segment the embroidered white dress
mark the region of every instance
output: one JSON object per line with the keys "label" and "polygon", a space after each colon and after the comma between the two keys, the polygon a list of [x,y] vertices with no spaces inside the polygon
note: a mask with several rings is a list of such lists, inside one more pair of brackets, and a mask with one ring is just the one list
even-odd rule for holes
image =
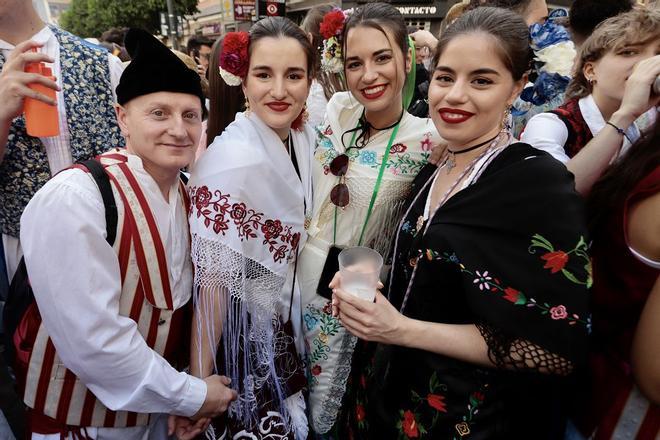
{"label": "embroidered white dress", "polygon": [[[304,330],[310,381],[310,422],[314,431],[321,434],[327,432],[335,422],[345,389],[356,339],[346,332],[338,320],[332,317],[327,306],[328,300],[317,294],[317,287],[329,248],[333,244],[335,207],[330,200],[330,192],[339,179],[330,172],[329,165],[336,156],[345,152],[351,139],[351,133],[343,134],[357,126],[364,107],[348,92],[339,92],[332,97],[328,105],[325,122],[320,127],[313,166],[314,208],[307,242],[300,256],[298,271],[302,293]],[[402,213],[401,209],[414,177],[428,160],[432,149],[440,140],[431,120],[414,117],[406,112],[402,117],[396,137],[393,142],[373,210],[364,234],[363,245],[377,249],[382,255],[387,256],[393,233]],[[357,246],[360,237],[382,161],[392,130],[375,133],[364,148],[347,150],[350,161],[345,181],[349,189],[350,199],[348,206],[337,211],[336,245],[342,247]]]}

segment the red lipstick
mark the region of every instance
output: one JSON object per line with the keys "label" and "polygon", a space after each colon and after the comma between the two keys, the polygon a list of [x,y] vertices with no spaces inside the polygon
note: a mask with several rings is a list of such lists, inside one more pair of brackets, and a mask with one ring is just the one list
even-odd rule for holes
{"label": "red lipstick", "polygon": [[467,121],[470,117],[474,116],[474,113],[468,112],[463,110],[450,108],[439,108],[438,112],[442,120],[446,123],[452,124],[456,124],[461,123]]}
{"label": "red lipstick", "polygon": [[386,90],[387,84],[382,84],[380,85],[376,85],[365,88],[361,90],[361,94],[368,100],[374,100],[380,98],[384,94]]}
{"label": "red lipstick", "polygon": [[283,112],[287,110],[290,106],[290,104],[283,102],[276,101],[274,102],[270,102],[266,104],[271,110],[278,112]]}

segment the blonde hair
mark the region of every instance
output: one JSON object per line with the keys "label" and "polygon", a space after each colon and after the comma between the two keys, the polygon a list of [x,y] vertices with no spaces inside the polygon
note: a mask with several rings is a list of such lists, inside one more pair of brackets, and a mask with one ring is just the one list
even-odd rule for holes
{"label": "blonde hair", "polygon": [[[174,49],[170,49],[188,68],[192,70],[196,73],[198,73],[197,68],[197,64],[193,58],[186,54]],[[209,86],[208,81],[204,78],[200,78],[202,90],[203,94],[208,98],[209,90]]]}
{"label": "blonde hair", "polygon": [[583,73],[586,63],[597,61],[610,52],[614,52],[630,44],[660,39],[660,9],[653,7],[646,7],[642,6],[610,18],[598,25],[594,31],[581,46],[574,67],[574,74],[566,93],[566,99],[581,98],[592,94],[593,88]]}
{"label": "blonde hair", "polygon": [[463,0],[460,2],[456,3],[450,7],[440,25],[440,34],[450,25],[458,19],[462,15],[467,11],[470,4],[470,0]]}

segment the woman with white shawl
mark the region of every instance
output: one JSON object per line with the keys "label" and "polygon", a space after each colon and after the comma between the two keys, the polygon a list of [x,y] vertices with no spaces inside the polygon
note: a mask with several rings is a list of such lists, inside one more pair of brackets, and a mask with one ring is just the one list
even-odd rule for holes
{"label": "woman with white shawl", "polygon": [[[189,183],[191,199],[190,224],[192,239],[192,256],[195,267],[195,312],[192,335],[191,372],[201,377],[217,372],[228,377],[238,396],[222,420],[214,420],[206,437],[260,439],[271,438],[299,440],[307,438],[307,421],[302,390],[307,383],[299,356],[304,349],[301,327],[300,294],[296,278],[297,256],[306,239],[305,220],[312,208],[311,166],[315,133],[304,124],[304,106],[313,72],[314,52],[305,34],[290,19],[270,17],[256,23],[249,32],[230,33],[225,36],[220,62],[220,73],[227,85],[243,86],[248,111],[237,114],[234,122],[216,139],[197,163]],[[229,113],[237,109],[224,108]]]}

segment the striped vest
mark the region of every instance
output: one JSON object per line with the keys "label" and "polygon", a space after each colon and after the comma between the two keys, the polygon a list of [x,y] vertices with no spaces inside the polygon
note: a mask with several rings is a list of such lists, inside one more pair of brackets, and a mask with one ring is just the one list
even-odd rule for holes
{"label": "striped vest", "polygon": [[[117,150],[96,157],[104,166],[109,176],[117,207],[118,221],[117,236],[113,247],[118,256],[122,281],[119,314],[133,319],[138,325],[138,330],[150,348],[167,359],[171,359],[184,343],[187,306],[174,311],[166,255],[156,222],[136,178],[128,167],[126,155]],[[25,404],[35,411],[70,426],[117,427],[141,426],[148,423],[149,415],[122,411],[112,411],[103,405],[74,374],[63,365],[35,307],[25,315],[32,315],[28,329],[25,344],[32,346],[26,373],[24,398]],[[188,211],[188,199],[182,182],[179,189],[184,205],[179,208]]]}

